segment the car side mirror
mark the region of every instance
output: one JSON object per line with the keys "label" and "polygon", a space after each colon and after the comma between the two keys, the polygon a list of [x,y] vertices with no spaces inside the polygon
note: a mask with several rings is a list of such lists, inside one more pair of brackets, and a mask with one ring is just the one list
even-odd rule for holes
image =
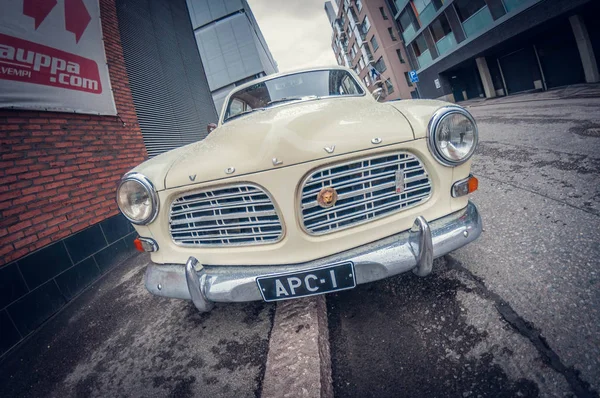
{"label": "car side mirror", "polygon": [[213,123],[208,123],[207,128],[207,133],[209,134],[214,130],[217,128],[217,124]]}
{"label": "car side mirror", "polygon": [[383,88],[381,87],[378,88],[372,91],[372,95],[378,102],[381,97],[382,97],[383,93]]}

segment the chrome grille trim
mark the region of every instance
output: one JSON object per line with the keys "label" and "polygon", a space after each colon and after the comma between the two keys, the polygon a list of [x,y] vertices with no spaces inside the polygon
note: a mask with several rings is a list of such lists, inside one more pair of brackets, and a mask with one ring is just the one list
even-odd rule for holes
{"label": "chrome grille trim", "polygon": [[174,242],[179,245],[193,247],[224,247],[240,245],[253,245],[275,243],[283,238],[283,226],[278,212],[270,195],[262,188],[253,184],[242,184],[188,192],[175,199],[171,204],[169,218],[169,231]]}
{"label": "chrome grille trim", "polygon": [[[305,178],[300,188],[300,205],[301,223],[305,232],[312,235],[321,235],[345,229],[396,213],[423,203],[430,198],[432,191],[431,181],[421,161],[413,154],[406,152],[394,152],[325,166],[314,171]],[[333,187],[338,193],[337,203],[331,208],[321,208],[315,199],[323,187]],[[402,171],[404,178],[403,192],[396,193],[395,175],[397,171]]]}

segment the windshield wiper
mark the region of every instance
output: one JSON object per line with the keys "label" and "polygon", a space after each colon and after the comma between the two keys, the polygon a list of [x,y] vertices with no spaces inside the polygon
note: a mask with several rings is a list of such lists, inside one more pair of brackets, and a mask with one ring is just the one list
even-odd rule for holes
{"label": "windshield wiper", "polygon": [[264,110],[264,108],[255,108],[257,109],[253,109],[247,110],[231,116],[224,120],[224,122],[234,119],[247,114],[260,110]]}
{"label": "windshield wiper", "polygon": [[304,96],[290,97],[286,97],[279,99],[273,100],[268,102],[267,105],[268,106],[279,103],[293,101],[306,100],[319,99],[319,97],[315,95],[310,95],[312,96]]}

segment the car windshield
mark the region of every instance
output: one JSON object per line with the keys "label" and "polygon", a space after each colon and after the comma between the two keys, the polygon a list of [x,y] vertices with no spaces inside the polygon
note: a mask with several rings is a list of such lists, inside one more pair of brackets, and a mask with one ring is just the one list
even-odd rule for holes
{"label": "car windshield", "polygon": [[364,94],[363,89],[347,71],[336,69],[304,72],[278,77],[252,85],[236,92],[230,97],[223,121],[231,119],[251,112],[287,102],[312,99],[317,99],[321,97],[337,96],[360,95]]}

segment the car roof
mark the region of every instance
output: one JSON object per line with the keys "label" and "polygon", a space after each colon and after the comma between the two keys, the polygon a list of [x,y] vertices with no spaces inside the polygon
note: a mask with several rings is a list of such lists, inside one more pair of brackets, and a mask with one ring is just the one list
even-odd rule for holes
{"label": "car roof", "polygon": [[336,65],[331,66],[316,67],[308,68],[304,68],[296,69],[284,72],[281,72],[264,76],[260,78],[252,80],[248,82],[238,86],[231,90],[231,92],[237,91],[256,84],[259,83],[284,76],[300,73],[313,71],[332,70],[343,70],[347,71],[351,73],[354,72],[350,69],[342,66]]}
{"label": "car roof", "polygon": [[[233,88],[226,97],[223,106],[223,113],[231,95],[235,92],[239,91],[256,84],[276,78],[284,76],[296,74],[306,72],[316,71],[331,70],[343,70],[348,72],[355,77],[356,82],[360,85],[361,83],[360,79],[356,76],[353,70],[343,66],[335,65],[331,65],[333,66],[328,66],[305,68],[296,69],[284,72],[281,72],[264,76],[260,78],[252,80],[248,82]],[[222,124],[224,115],[222,114],[219,118],[219,125]]]}

